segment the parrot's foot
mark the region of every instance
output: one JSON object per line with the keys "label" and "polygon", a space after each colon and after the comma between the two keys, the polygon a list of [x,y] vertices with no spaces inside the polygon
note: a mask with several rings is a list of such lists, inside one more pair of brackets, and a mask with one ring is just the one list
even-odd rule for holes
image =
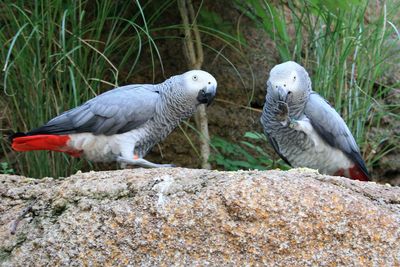
{"label": "parrot's foot", "polygon": [[288,119],[289,109],[287,103],[286,103],[282,101],[278,101],[277,104],[277,110],[276,117],[278,121],[281,121],[281,123],[286,123],[287,119]]}
{"label": "parrot's foot", "polygon": [[298,121],[294,119],[288,119],[288,124],[289,128],[291,128],[295,130],[301,130],[300,127],[300,125]]}
{"label": "parrot's foot", "polygon": [[160,168],[171,167],[175,167],[175,165],[171,164],[159,164],[153,163],[142,158],[134,159],[128,159],[120,156],[120,157],[117,158],[117,161],[120,162],[122,167],[124,168],[126,165],[126,164],[131,165],[135,165],[146,168]]}
{"label": "parrot's foot", "polygon": [[298,121],[297,121],[293,119],[287,118],[287,119],[280,122],[282,126],[288,127],[295,130],[301,130],[299,129],[299,125]]}
{"label": "parrot's foot", "polygon": [[311,124],[309,120],[310,119],[305,118],[305,119],[298,120],[292,119],[288,119],[288,126],[292,129],[293,129],[297,131],[301,131],[311,136],[314,132],[314,129]]}

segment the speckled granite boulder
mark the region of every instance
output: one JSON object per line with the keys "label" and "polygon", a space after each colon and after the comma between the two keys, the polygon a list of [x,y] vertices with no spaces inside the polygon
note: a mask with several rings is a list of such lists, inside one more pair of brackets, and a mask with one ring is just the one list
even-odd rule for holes
{"label": "speckled granite boulder", "polygon": [[[310,170],[225,172],[173,168],[169,169],[140,169],[104,172],[79,173],[63,180],[45,179],[37,180],[16,176],[0,175],[0,266],[13,266],[176,266],[244,266],[248,265],[291,266],[318,265],[396,266],[400,266],[400,188],[348,180],[344,178],[319,175]],[[31,209],[20,222],[14,235],[9,234],[14,220],[30,204]]]}

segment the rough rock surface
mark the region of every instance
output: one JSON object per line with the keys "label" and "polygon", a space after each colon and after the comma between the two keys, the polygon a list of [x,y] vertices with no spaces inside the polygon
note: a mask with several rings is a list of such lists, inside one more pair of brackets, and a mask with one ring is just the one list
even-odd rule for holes
{"label": "rough rock surface", "polygon": [[[335,265],[400,266],[400,188],[383,185],[353,181],[344,178],[319,175],[312,171],[299,169],[286,172],[276,171],[253,171],[225,172],[173,168],[169,169],[139,169],[103,172],[79,173],[68,178],[56,180],[51,178],[39,180],[0,174],[0,266],[91,266],[130,265],[134,266],[205,265],[221,266],[266,265],[273,266]],[[32,203],[32,209],[20,222],[14,235],[10,234],[11,223],[21,211]]]}

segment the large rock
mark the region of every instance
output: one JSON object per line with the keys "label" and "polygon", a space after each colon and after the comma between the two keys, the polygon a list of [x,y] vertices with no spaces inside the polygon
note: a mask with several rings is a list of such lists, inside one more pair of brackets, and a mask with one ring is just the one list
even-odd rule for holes
{"label": "large rock", "polygon": [[[147,170],[143,169],[77,174],[62,180],[48,178],[39,180],[7,175],[0,175],[0,261],[3,266],[54,266],[65,265],[77,266],[142,265],[146,266],[165,265],[206,265],[223,266],[263,265],[300,266],[317,264],[333,266],[338,265],[400,266],[400,188],[319,175],[309,170],[223,172],[174,168]],[[32,208],[20,222],[14,235],[10,235],[10,227],[21,211],[33,203]]]}

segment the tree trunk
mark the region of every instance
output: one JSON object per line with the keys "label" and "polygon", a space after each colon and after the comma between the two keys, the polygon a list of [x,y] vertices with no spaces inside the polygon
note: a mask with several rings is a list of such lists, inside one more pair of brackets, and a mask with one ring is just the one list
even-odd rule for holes
{"label": "tree trunk", "polygon": [[[178,0],[178,7],[181,15],[184,28],[185,39],[184,40],[184,50],[188,63],[190,69],[201,69],[204,57],[200,35],[196,21],[196,15],[194,11],[193,5],[191,0]],[[199,105],[199,106],[195,115],[195,119],[196,125],[200,133],[200,148],[202,160],[202,168],[206,169],[210,169],[211,167],[208,161],[210,154],[210,148],[209,143],[210,141],[208,129],[208,120],[205,105]]]}

